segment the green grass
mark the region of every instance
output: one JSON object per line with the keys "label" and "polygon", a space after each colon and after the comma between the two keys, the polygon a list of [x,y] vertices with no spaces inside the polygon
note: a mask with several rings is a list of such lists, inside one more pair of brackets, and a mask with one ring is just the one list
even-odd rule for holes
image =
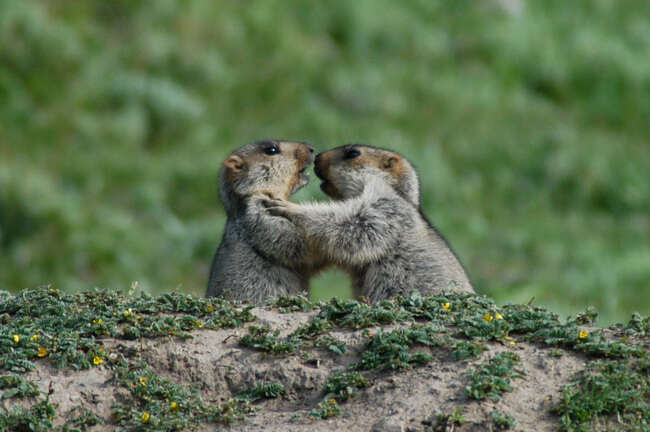
{"label": "green grass", "polygon": [[[309,140],[322,150],[353,140],[393,148],[413,159],[421,174],[424,210],[455,247],[480,291],[502,302],[534,302],[566,315],[596,305],[604,323],[622,320],[635,310],[647,315],[650,310],[650,155],[647,139],[650,134],[650,4],[644,0],[629,0],[623,8],[615,1],[526,0],[521,14],[509,14],[491,2],[409,0],[397,3],[386,0],[337,1],[324,4],[261,1],[251,5],[200,0],[182,2],[89,0],[85,2],[1,2],[0,11],[0,289],[15,291],[48,283],[71,293],[92,286],[126,291],[133,280],[152,293],[174,292],[204,293],[210,261],[221,235],[226,217],[216,199],[218,167],[232,149],[257,138],[278,137]],[[328,272],[314,280],[313,299],[349,295],[349,283],[344,274]],[[314,181],[296,199],[326,199]]]}

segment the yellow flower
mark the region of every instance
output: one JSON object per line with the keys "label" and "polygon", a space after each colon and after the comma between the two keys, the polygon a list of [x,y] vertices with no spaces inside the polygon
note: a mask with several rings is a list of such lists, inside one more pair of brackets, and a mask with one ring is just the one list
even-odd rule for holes
{"label": "yellow flower", "polygon": [[98,319],[93,320],[93,324],[100,325],[103,323],[103,319],[102,318],[98,318]]}
{"label": "yellow flower", "polygon": [[207,306],[206,310],[207,312],[211,312],[213,311],[213,307],[210,305],[208,306]]}
{"label": "yellow flower", "polygon": [[513,346],[517,344],[516,343],[515,341],[509,341],[509,345]]}
{"label": "yellow flower", "polygon": [[37,355],[39,357],[45,357],[48,353],[46,348],[44,347],[40,347],[38,352]]}
{"label": "yellow flower", "polygon": [[170,407],[172,411],[177,411],[179,408],[179,406],[177,402],[174,401],[170,403]]}
{"label": "yellow flower", "polygon": [[504,319],[503,318],[503,316],[501,314],[497,313],[495,315],[495,319],[498,320]]}
{"label": "yellow flower", "polygon": [[19,343],[20,341],[20,335],[14,334],[13,336],[13,340],[15,343]]}
{"label": "yellow flower", "polygon": [[93,364],[97,366],[97,365],[101,365],[104,361],[101,357],[97,356],[96,355],[93,359]]}
{"label": "yellow flower", "polygon": [[127,318],[133,315],[133,311],[131,307],[123,312],[123,316],[126,318]]}
{"label": "yellow flower", "polygon": [[38,334],[34,334],[34,335],[30,337],[30,341],[35,342],[39,342],[40,340],[40,338]]}
{"label": "yellow flower", "polygon": [[448,302],[446,303],[442,306],[442,310],[445,311],[450,311],[451,309],[451,304]]}
{"label": "yellow flower", "polygon": [[589,334],[589,332],[585,330],[580,330],[579,333],[579,339],[584,339],[588,338]]}
{"label": "yellow flower", "polygon": [[197,325],[198,328],[203,328],[204,326],[204,324],[200,322],[198,322]]}
{"label": "yellow flower", "polygon": [[486,322],[490,322],[493,321],[494,318],[492,314],[488,312],[488,313],[485,314],[483,318]]}
{"label": "yellow flower", "polygon": [[142,421],[145,423],[149,422],[151,416],[150,415],[148,412],[143,412],[141,416]]}
{"label": "yellow flower", "polygon": [[144,377],[140,377],[139,381],[142,386],[146,386],[147,384],[148,378],[143,376]]}

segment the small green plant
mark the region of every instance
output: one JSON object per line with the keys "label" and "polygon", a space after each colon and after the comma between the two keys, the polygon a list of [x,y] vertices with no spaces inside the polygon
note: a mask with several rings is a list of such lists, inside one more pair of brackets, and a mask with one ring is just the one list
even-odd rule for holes
{"label": "small green plant", "polygon": [[431,427],[426,429],[434,432],[445,432],[453,429],[457,426],[462,426],[467,420],[463,416],[463,407],[459,407],[451,414],[439,413],[421,422],[426,426],[430,426]]}
{"label": "small green plant", "polygon": [[400,369],[423,365],[432,360],[431,356],[423,352],[411,352],[411,348],[416,345],[432,347],[442,346],[446,343],[439,337],[435,328],[428,326],[414,326],[408,329],[399,329],[389,332],[379,331],[375,334],[367,334],[366,350],[362,353],[361,360],[351,367],[357,370],[367,370]]}
{"label": "small green plant", "polygon": [[333,375],[329,378],[325,386],[324,392],[329,396],[333,397],[339,401],[346,401],[357,393],[359,389],[366,388],[371,384],[369,382],[365,377],[359,373],[349,372],[344,372]]}
{"label": "small green plant", "polygon": [[561,417],[562,431],[589,431],[593,420],[600,417],[615,416],[614,422],[628,430],[647,430],[650,423],[650,357],[641,359],[609,360],[593,362],[569,384],[563,389],[561,401],[553,410]]}
{"label": "small green plant", "polygon": [[487,348],[484,344],[479,342],[463,341],[458,341],[452,345],[453,354],[456,360],[460,360],[465,359],[471,357],[475,357],[484,352]]}
{"label": "small green plant", "polygon": [[148,425],[166,430],[183,430],[194,429],[203,423],[221,423],[228,424],[243,419],[246,413],[252,410],[247,399],[236,398],[219,405],[204,402],[195,390],[186,388],[160,376],[154,373],[144,364],[128,365],[118,366],[115,370],[114,381],[128,390],[132,400],[127,403],[120,402],[113,407],[113,415],[119,425],[128,428],[139,428]]}
{"label": "small green plant", "polygon": [[491,418],[496,430],[508,430],[516,425],[516,421],[513,417],[506,413],[503,413],[497,410],[491,412]]}
{"label": "small green plant", "polygon": [[17,407],[7,410],[0,408],[0,431],[19,431],[42,432],[49,432],[53,430],[52,420],[56,412],[55,407],[46,400],[43,400],[27,409]]}
{"label": "small green plant", "polygon": [[314,418],[325,419],[337,416],[341,413],[341,409],[337,402],[335,398],[329,398],[319,403],[315,409],[310,411],[309,416]]}
{"label": "small green plant", "polygon": [[[86,430],[90,427],[100,424],[106,423],[99,417],[87,408],[87,407],[79,405],[70,412],[78,414],[66,422],[66,426],[68,429],[64,428],[62,432],[73,432],[77,430]],[[70,427],[78,428],[80,429],[70,429]]]}
{"label": "small green plant", "polygon": [[253,388],[248,389],[243,392],[239,397],[245,398],[253,402],[263,399],[270,399],[279,397],[285,394],[285,388],[281,383],[277,382],[273,382],[266,384],[261,384]]}
{"label": "small green plant", "polygon": [[243,346],[257,349],[272,354],[280,355],[294,353],[301,346],[301,340],[295,337],[286,338],[282,340],[278,338],[279,332],[278,330],[272,331],[267,327],[250,326],[249,330],[249,334],[243,336],[240,340],[240,345]]}
{"label": "small green plant", "polygon": [[34,397],[39,395],[40,393],[37,386],[34,382],[28,381],[16,374],[9,375],[4,375],[0,376],[0,390],[4,390],[2,393],[1,399],[7,399],[17,397]]}
{"label": "small green plant", "polygon": [[314,345],[320,348],[325,348],[333,352],[338,355],[343,355],[346,351],[346,344],[342,341],[336,339],[330,336],[320,336],[316,341]]}
{"label": "small green plant", "polygon": [[284,297],[279,297],[275,299],[272,303],[274,307],[278,308],[279,312],[286,313],[297,311],[305,312],[310,311],[314,309],[315,305],[311,302],[305,296],[299,295],[298,296]]}
{"label": "small green plant", "polygon": [[482,400],[487,397],[494,401],[500,400],[502,394],[512,390],[511,382],[511,378],[520,378],[523,376],[514,371],[514,367],[520,360],[519,356],[511,352],[503,352],[496,355],[487,361],[478,365],[469,375],[470,384],[465,389],[466,396],[471,399]]}

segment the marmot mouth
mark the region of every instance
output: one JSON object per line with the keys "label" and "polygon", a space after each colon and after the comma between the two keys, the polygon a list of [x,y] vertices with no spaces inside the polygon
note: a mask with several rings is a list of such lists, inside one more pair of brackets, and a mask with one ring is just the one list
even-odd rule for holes
{"label": "marmot mouth", "polygon": [[339,192],[333,184],[327,180],[323,180],[320,185],[320,189],[327,195],[334,199],[342,199],[342,197]]}

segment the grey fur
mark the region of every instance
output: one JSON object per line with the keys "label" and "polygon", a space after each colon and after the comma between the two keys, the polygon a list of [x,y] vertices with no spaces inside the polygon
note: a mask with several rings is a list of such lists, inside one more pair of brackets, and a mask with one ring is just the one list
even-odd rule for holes
{"label": "grey fur", "polygon": [[356,294],[377,302],[398,294],[407,295],[416,290],[425,295],[448,291],[473,293],[474,289],[462,265],[445,240],[421,213],[419,199],[419,183],[414,168],[405,158],[387,150],[358,145],[353,148],[363,152],[364,159],[347,161],[339,155],[351,146],[340,147],[326,153],[331,156],[325,169],[316,158],[316,173],[325,181],[322,186],[326,193],[343,200],[329,203],[313,203],[300,205],[276,200],[265,200],[269,213],[289,219],[303,232],[313,250],[328,260],[346,269],[351,275]]}
{"label": "grey fur", "polygon": [[[223,238],[213,259],[206,296],[222,296],[228,299],[246,301],[255,304],[262,304],[271,296],[295,295],[306,291],[309,277],[319,266],[310,256],[303,236],[296,226],[287,220],[269,215],[262,205],[262,200],[271,197],[284,200],[308,182],[308,178],[300,171],[313,162],[312,148],[306,144],[280,141],[262,141],[249,144],[235,151],[226,162],[221,174],[220,192],[228,217]],[[264,155],[264,149],[271,145],[277,146],[281,153],[274,155]],[[234,155],[234,162],[241,163],[242,167],[232,171],[229,162]]]}

